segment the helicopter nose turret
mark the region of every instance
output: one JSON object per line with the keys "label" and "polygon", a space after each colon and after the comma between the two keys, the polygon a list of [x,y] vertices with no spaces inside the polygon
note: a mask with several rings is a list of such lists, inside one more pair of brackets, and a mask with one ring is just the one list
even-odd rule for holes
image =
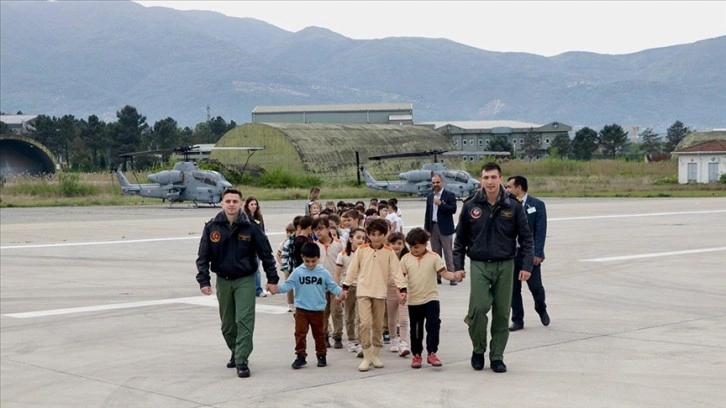
{"label": "helicopter nose turret", "polygon": [[219,184],[220,188],[221,186],[222,191],[224,191],[230,188],[232,188],[232,184],[226,181],[220,181]]}

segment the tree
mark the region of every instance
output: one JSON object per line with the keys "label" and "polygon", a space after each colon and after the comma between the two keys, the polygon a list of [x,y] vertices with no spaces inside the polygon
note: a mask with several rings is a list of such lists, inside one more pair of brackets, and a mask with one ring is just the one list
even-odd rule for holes
{"label": "tree", "polygon": [[168,118],[158,121],[154,124],[150,132],[147,133],[147,147],[150,149],[163,149],[181,146],[181,133],[175,120],[168,116]]}
{"label": "tree", "polygon": [[100,120],[96,115],[90,115],[87,120],[81,120],[80,127],[80,137],[88,151],[91,163],[91,168],[96,169],[106,169],[108,165],[106,154],[109,144],[108,126],[105,122]]}
{"label": "tree", "polygon": [[598,141],[604,152],[606,157],[615,158],[617,154],[623,150],[628,141],[627,134],[619,124],[605,125],[599,133]]}
{"label": "tree", "polygon": [[506,137],[499,135],[500,136],[495,136],[490,140],[489,147],[489,151],[502,152],[506,151],[511,152],[512,150],[512,145],[507,141]]}
{"label": "tree", "polygon": [[651,127],[647,128],[638,135],[641,141],[640,144],[641,151],[645,153],[649,153],[660,152],[663,146],[662,138],[660,137],[658,133],[654,132]]}
{"label": "tree", "polygon": [[555,155],[552,153],[556,151],[556,155],[562,158],[566,158],[569,156],[572,149],[572,144],[570,139],[568,135],[563,133],[557,135],[554,139],[550,145],[550,155]]}
{"label": "tree", "polygon": [[540,151],[540,141],[539,137],[531,127],[525,135],[524,140],[522,146],[522,151],[524,155],[530,158],[538,158]]}
{"label": "tree", "polygon": [[596,131],[587,127],[584,127],[577,131],[571,145],[573,155],[575,159],[582,160],[589,160],[592,158],[592,154],[596,151],[598,147],[597,143],[598,139],[598,135]]}
{"label": "tree", "polygon": [[[146,122],[146,117],[138,113],[135,107],[127,105],[120,111],[117,111],[116,115],[119,120],[110,127],[110,156],[114,156],[123,153],[137,151],[141,149],[142,134],[148,130],[148,125]],[[111,157],[107,157],[110,163]]]}
{"label": "tree", "polygon": [[665,152],[671,152],[676,149],[677,146],[685,136],[693,131],[688,127],[684,126],[684,124],[677,119],[667,130]]}

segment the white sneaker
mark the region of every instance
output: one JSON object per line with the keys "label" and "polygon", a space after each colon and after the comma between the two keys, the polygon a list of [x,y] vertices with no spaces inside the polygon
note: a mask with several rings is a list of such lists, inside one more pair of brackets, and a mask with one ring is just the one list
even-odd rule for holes
{"label": "white sneaker", "polygon": [[266,297],[271,293],[266,290],[263,290],[258,297]]}
{"label": "white sneaker", "polygon": [[295,306],[292,304],[288,304],[288,312],[293,312],[293,307]]}
{"label": "white sneaker", "polygon": [[399,344],[399,356],[401,357],[405,357],[410,354],[410,351],[408,347],[407,342],[402,340]]}
{"label": "white sneaker", "polygon": [[391,339],[391,344],[390,351],[395,353],[399,352],[399,342],[398,338],[395,338]]}
{"label": "white sneaker", "polygon": [[349,342],[347,347],[347,351],[352,353],[355,352],[356,352],[357,345],[353,342]]}

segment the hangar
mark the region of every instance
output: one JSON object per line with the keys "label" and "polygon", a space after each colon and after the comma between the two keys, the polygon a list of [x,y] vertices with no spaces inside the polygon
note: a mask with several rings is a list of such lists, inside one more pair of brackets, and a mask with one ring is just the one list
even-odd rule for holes
{"label": "hangar", "polygon": [[14,175],[21,174],[27,174],[36,176],[55,173],[57,167],[52,153],[44,146],[31,138],[11,133],[0,137],[0,174],[4,180]]}
{"label": "hangar", "polygon": [[[362,163],[370,156],[384,155],[392,153],[417,152],[432,150],[452,150],[453,146],[447,137],[430,127],[411,125],[349,124],[249,123],[237,127],[226,133],[217,143],[217,147],[235,147],[265,146],[264,150],[256,152],[249,158],[249,164],[267,170],[281,167],[292,173],[303,172],[321,175],[325,174],[350,176],[356,174],[355,155],[358,151]],[[233,150],[213,150],[209,157],[229,165],[243,164],[247,159],[247,153]]]}

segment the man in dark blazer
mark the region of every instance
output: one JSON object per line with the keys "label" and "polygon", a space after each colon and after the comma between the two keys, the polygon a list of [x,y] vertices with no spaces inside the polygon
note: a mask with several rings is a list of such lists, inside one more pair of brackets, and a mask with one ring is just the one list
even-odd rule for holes
{"label": "man in dark blazer", "polygon": [[[550,318],[546,310],[545,295],[545,290],[542,283],[541,264],[545,258],[544,251],[547,229],[546,205],[540,200],[528,194],[528,183],[526,178],[522,176],[513,176],[508,179],[506,189],[520,201],[525,212],[533,236],[534,248],[533,269],[530,277],[527,281],[528,288],[533,295],[535,310],[539,315],[541,323],[547,327],[550,323]],[[513,284],[511,325],[508,331],[516,331],[524,328],[524,312],[521,292],[522,282],[515,278]],[[515,271],[519,271],[522,259],[519,253],[515,258]]]}
{"label": "man in dark blazer", "polygon": [[[454,221],[453,217],[457,210],[457,206],[455,194],[444,189],[442,177],[434,173],[431,180],[432,184],[432,192],[427,195],[424,229],[430,234],[430,240],[432,251],[438,254],[444,259],[447,270],[454,272],[453,254],[452,256],[453,244],[453,235],[455,231]],[[437,274],[437,282],[441,285],[441,278]],[[457,282],[451,281],[450,285],[455,286]]]}

